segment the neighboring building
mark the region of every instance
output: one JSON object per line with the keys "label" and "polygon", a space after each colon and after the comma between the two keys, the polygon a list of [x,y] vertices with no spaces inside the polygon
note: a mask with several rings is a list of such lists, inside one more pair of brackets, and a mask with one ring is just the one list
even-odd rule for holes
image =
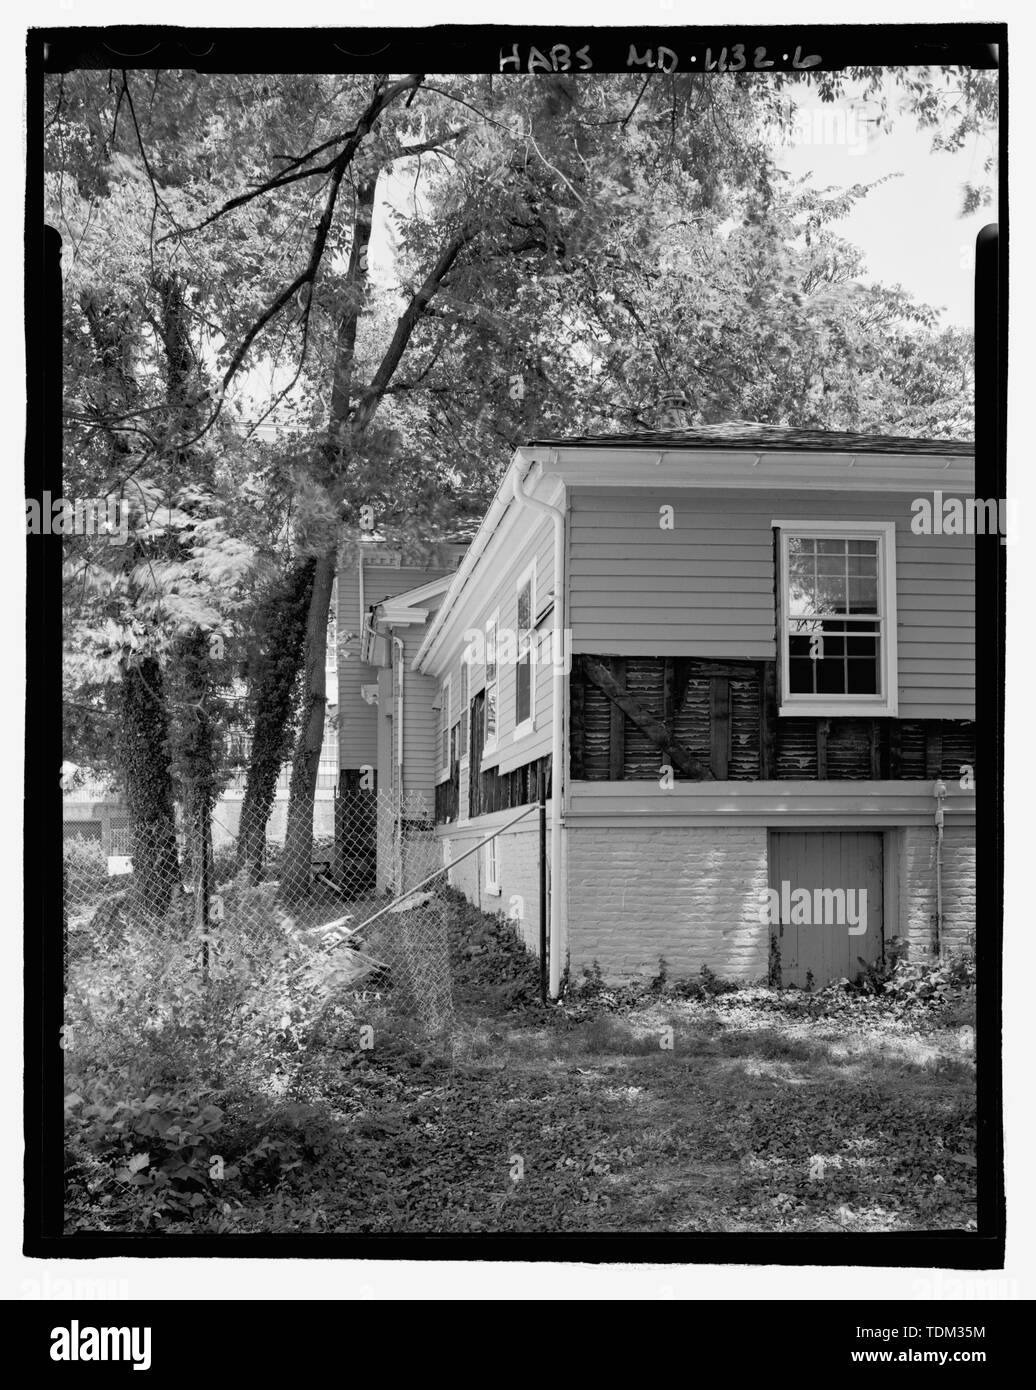
{"label": "neighboring building", "polygon": [[403,564],[400,550],[373,539],[343,549],[337,577],[338,627],[338,718],[339,792],[337,808],[335,869],[347,887],[389,889],[414,880],[403,861],[406,846],[419,845],[421,825],[431,830],[434,799],[435,682],[411,674],[407,666],[467,547],[464,541],[443,541],[424,564]]}
{"label": "neighboring building", "polygon": [[97,842],[108,859],[114,873],[113,861],[123,861],[131,852],[131,827],[127,810],[118,793],[109,789],[104,781],[88,778],[82,784],[63,791],[63,840],[79,837]]}
{"label": "neighboring building", "polygon": [[[405,643],[403,724],[421,732],[413,783],[403,760],[403,785],[425,785],[429,720],[436,719],[435,819],[448,863],[532,803],[541,772],[550,793],[551,981],[555,992],[566,956],[575,972],[597,960],[607,976],[655,973],[661,956],[675,975],[709,967],[723,976],[820,985],[881,957],[885,939],[903,935],[915,954],[964,941],[974,929],[974,536],[915,533],[913,499],[973,496],[971,444],[791,429],[740,422],[626,435],[537,441],[517,452],[463,561],[444,594],[433,584],[401,605],[428,614],[413,624],[385,605],[376,626]],[[539,940],[536,818],[533,814],[451,871],[451,879],[472,901],[518,918],[530,946]]]}

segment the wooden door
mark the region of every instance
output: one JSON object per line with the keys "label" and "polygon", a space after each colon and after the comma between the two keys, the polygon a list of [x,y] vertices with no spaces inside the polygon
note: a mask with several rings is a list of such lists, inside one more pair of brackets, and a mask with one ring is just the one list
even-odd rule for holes
{"label": "wooden door", "polygon": [[883,835],[879,832],[794,830],[769,834],[769,869],[773,931],[779,953],[782,987],[819,988],[835,979],[856,977],[862,962],[879,963],[883,952]]}

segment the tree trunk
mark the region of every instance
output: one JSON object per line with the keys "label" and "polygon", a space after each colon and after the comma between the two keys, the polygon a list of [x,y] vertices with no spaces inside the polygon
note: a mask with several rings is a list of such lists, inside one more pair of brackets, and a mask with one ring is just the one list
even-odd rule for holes
{"label": "tree trunk", "polygon": [[[359,184],[347,280],[351,293],[338,330],[328,436],[329,473],[333,475],[343,449],[358,447],[377,412],[416,326],[472,235],[468,229],[454,234],[443,248],[435,264],[399,318],[369,387],[358,393],[355,386],[355,351],[359,320],[365,304],[367,281],[367,256],[379,174]],[[315,794],[323,736],[326,701],[325,662],[328,612],[337,559],[337,545],[319,556],[307,621],[305,679],[301,723],[293,759],[281,894],[295,902],[309,893]]]}
{"label": "tree trunk", "polygon": [[[173,780],[170,765],[170,734],[165,683],[162,668],[155,656],[141,656],[125,667],[114,704],[123,725],[113,751],[131,821],[133,875],[130,900],[137,911],[148,918],[163,918],[180,883],[175,828]],[[106,393],[104,405],[115,414],[134,407],[140,395],[133,373],[127,313],[112,302],[84,292],[81,304],[98,357]],[[119,466],[132,464],[133,452],[124,434],[108,429],[114,463]],[[142,559],[143,547],[135,541],[129,552],[130,569]]]}
{"label": "tree trunk", "polygon": [[278,775],[286,754],[291,731],[295,691],[305,649],[306,624],[313,587],[315,560],[306,560],[292,567],[278,591],[271,597],[260,620],[262,649],[252,672],[250,699],[254,712],[251,755],[247,772],[237,847],[237,871],[246,873],[248,882],[257,883],[262,870],[266,828],[274,802]]}
{"label": "tree trunk", "polygon": [[[219,746],[218,731],[209,702],[215,693],[216,677],[208,632],[196,626],[175,640],[171,654],[169,679],[177,715],[171,731],[172,770],[180,785],[186,864],[194,892],[195,932],[203,937],[207,935],[212,859],[212,814],[220,787],[217,769]],[[191,382],[198,372],[191,344],[185,285],[177,275],[171,274],[155,280],[161,303],[160,326],[165,359],[167,398],[173,428],[187,435],[198,426],[198,406],[189,402]],[[192,445],[174,444],[175,477],[189,477],[199,471],[210,484],[212,470],[204,455],[192,459]],[[201,949],[206,967],[208,962],[207,940]],[[185,510],[192,511],[191,503],[184,503]]]}
{"label": "tree trunk", "polygon": [[172,704],[177,716],[174,744],[173,770],[180,784],[186,872],[194,888],[196,923],[207,920],[211,856],[211,817],[217,794],[216,757],[216,726],[206,703],[212,692],[211,662],[207,635],[196,628],[176,641],[173,652],[171,678],[177,683]]}
{"label": "tree trunk", "polygon": [[337,549],[332,549],[319,557],[315,564],[306,628],[305,655],[305,691],[299,732],[293,757],[286,838],[280,892],[287,902],[299,901],[308,895],[310,886],[313,832],[313,815],[321,749],[323,744],[326,706],[326,658],[328,615],[337,561]]}
{"label": "tree trunk", "polygon": [[168,727],[162,671],[156,658],[147,657],[125,669],[120,691],[122,731],[116,746],[132,828],[133,873],[131,899],[136,911],[148,918],[163,918],[179,881],[173,802],[173,789],[169,766]]}

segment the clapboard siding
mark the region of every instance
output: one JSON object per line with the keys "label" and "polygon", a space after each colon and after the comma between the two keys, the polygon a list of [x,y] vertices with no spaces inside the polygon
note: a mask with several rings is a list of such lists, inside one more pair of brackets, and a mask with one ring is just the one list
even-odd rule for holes
{"label": "clapboard siding", "polygon": [[[903,718],[974,717],[974,542],[969,536],[918,536],[911,531],[910,494],[676,490],[651,485],[648,469],[643,489],[573,487],[570,493],[569,556],[569,619],[575,653],[775,659],[773,519],[821,519],[896,522],[899,689],[899,714]],[[674,507],[673,530],[660,528],[661,507]]]}
{"label": "clapboard siding", "polygon": [[402,628],[397,632],[404,644],[404,730],[403,737],[404,759],[403,780],[405,793],[420,793],[425,799],[429,816],[434,803],[434,789],[437,777],[438,747],[437,713],[433,708],[438,688],[437,681],[412,671],[412,662],[427,630],[427,624],[412,629]]}
{"label": "clapboard siding", "polygon": [[[500,628],[514,630],[517,622],[517,581],[535,556],[536,563],[536,615],[543,610],[554,587],[553,526],[549,519],[530,512],[518,522],[522,530],[516,556],[506,564],[501,564],[491,545],[476,570],[472,581],[461,597],[463,625],[448,651],[448,661],[439,680],[452,677],[453,721],[459,719],[458,698],[462,654],[469,643],[465,634],[473,629],[484,633],[486,623],[498,608]],[[484,755],[483,768],[496,767],[502,774],[551,752],[552,677],[550,664],[541,664],[534,668],[535,729],[521,740],[514,740],[516,695],[515,666],[501,663],[499,667],[499,733],[496,751]],[[481,660],[470,667],[469,700],[485,686],[485,664]],[[540,635],[553,634],[553,613],[536,629]]]}
{"label": "clapboard siding", "polygon": [[[359,634],[364,616],[361,610],[358,560],[347,552],[340,561],[338,577],[338,623],[339,766],[343,768],[356,768],[377,763],[377,709],[364,701],[360,693],[361,686],[377,684],[379,669],[359,661]],[[364,558],[363,604],[369,609],[370,605],[428,583],[433,579],[452,573],[455,564],[449,560],[428,568],[387,566]]]}

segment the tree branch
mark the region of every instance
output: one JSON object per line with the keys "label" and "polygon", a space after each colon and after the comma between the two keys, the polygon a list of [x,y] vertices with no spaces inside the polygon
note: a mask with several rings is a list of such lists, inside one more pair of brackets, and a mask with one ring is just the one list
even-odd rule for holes
{"label": "tree branch", "polygon": [[[307,266],[273,301],[245,335],[223,377],[222,384],[224,393],[243,362],[253,342],[266,325],[274,319],[303,285],[314,283],[323,256],[342,180],[359,146],[385,108],[403,92],[414,89],[422,80],[420,75],[412,75],[399,80],[388,87],[381,86],[352,131],[343,149],[333,162],[329,190],[323,212],[316,228],[313,245]],[[309,308],[307,304],[303,319],[308,322]]]}

